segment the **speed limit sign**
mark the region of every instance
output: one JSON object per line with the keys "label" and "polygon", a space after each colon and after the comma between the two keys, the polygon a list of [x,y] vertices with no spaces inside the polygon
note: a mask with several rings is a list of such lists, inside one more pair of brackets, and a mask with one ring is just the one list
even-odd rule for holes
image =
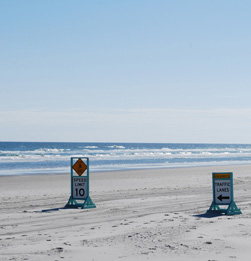
{"label": "speed limit sign", "polygon": [[87,197],[87,178],[85,177],[72,177],[72,183],[73,189],[72,193],[73,199],[86,199]]}
{"label": "speed limit sign", "polygon": [[89,194],[89,158],[87,157],[71,157],[71,195],[65,207],[68,208],[79,208],[79,207],[83,209],[92,208],[96,208],[96,206],[92,201]]}

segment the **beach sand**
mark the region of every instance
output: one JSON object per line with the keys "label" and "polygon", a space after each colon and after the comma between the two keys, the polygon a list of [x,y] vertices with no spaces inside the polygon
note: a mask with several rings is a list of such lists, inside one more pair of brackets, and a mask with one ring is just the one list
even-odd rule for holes
{"label": "beach sand", "polygon": [[[96,209],[63,209],[70,196],[70,175],[42,175],[8,176],[0,177],[0,260],[54,260],[167,260],[198,260],[203,261],[250,260],[251,252],[250,238],[251,234],[251,165],[236,165],[234,166],[216,166],[191,168],[138,170],[90,173],[90,195],[92,200],[96,205]],[[227,172],[233,172],[235,202],[242,211],[242,215],[211,217],[204,215],[212,203],[212,172]]]}

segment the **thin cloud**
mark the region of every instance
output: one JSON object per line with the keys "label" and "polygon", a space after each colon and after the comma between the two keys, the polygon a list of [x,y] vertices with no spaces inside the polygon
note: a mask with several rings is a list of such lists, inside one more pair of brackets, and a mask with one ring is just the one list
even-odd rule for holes
{"label": "thin cloud", "polygon": [[245,143],[251,139],[250,128],[251,130],[251,109],[223,109],[201,110],[163,109],[150,109],[146,109],[114,110],[95,110],[97,111],[77,109],[68,111],[28,110],[0,112],[0,122],[2,127],[0,132],[2,140],[41,141],[109,141],[134,142],[204,142],[227,143]]}

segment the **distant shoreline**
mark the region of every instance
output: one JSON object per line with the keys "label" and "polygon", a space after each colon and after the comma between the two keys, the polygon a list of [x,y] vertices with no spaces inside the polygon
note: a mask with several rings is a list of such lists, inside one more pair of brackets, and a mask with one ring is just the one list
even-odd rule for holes
{"label": "distant shoreline", "polygon": [[[162,168],[164,167],[156,168],[138,168],[132,169],[134,168],[128,169],[107,170],[91,171],[90,169],[90,175],[94,174],[107,173],[124,173],[129,172],[127,173],[134,172],[141,172],[156,171],[178,170],[181,169],[197,169],[202,168],[200,169],[207,168],[214,169],[225,168],[227,167],[236,169],[237,168],[241,166],[246,167],[250,166],[250,171],[251,169],[251,164],[249,163],[242,163],[237,164],[223,164],[213,165],[193,166],[186,166],[174,167],[170,167]],[[3,177],[28,176],[67,176],[71,174],[70,169],[68,173],[61,172],[57,173],[53,173],[53,171],[50,173],[28,173],[20,174],[0,175],[0,178]]]}

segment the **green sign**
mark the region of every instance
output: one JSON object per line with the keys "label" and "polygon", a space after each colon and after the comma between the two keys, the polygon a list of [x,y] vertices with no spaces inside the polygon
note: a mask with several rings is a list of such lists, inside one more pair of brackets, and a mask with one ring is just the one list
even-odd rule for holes
{"label": "green sign", "polygon": [[[225,213],[226,215],[230,215],[241,214],[241,213],[240,209],[238,209],[234,201],[233,186],[233,173],[231,172],[225,172],[223,173],[212,173],[213,187],[213,201],[207,213],[214,212],[222,214],[220,213]],[[228,206],[227,209],[222,209],[219,205]]]}
{"label": "green sign", "polygon": [[92,201],[89,195],[89,158],[85,157],[78,158],[76,157],[72,157],[71,160],[71,195],[65,207],[68,208],[94,208],[96,207],[94,203]]}

